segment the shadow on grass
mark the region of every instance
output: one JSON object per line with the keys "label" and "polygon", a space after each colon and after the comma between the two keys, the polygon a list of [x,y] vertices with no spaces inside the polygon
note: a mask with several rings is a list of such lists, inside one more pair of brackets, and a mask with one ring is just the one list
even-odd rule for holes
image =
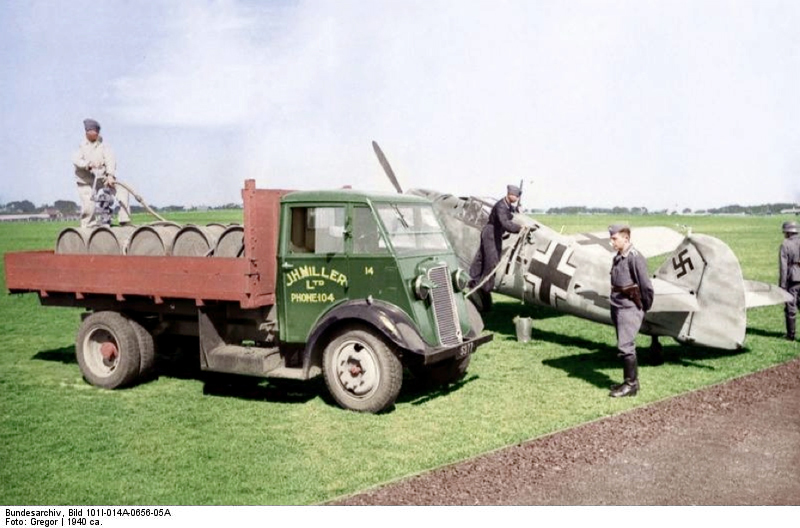
{"label": "shadow on grass", "polygon": [[321,395],[325,390],[324,383],[321,378],[306,381],[283,379],[265,379],[247,376],[204,372],[201,377],[204,379],[203,394],[212,396],[231,397],[247,400],[294,404],[307,402]]}
{"label": "shadow on grass", "polygon": [[[322,376],[307,381],[275,378],[264,378],[202,371],[199,362],[199,351],[195,339],[174,337],[168,342],[159,342],[159,347],[153,372],[139,381],[138,385],[163,377],[203,382],[203,394],[211,396],[228,397],[254,401],[295,404],[305,403],[318,397],[334,408],[339,406],[329,394]],[[445,386],[432,387],[412,375],[405,373],[403,384],[397,403],[408,403],[412,405],[419,405],[454,392],[466,384],[478,379],[478,375],[468,376],[456,383]],[[74,345],[36,353],[32,359],[70,364],[77,364]],[[385,412],[392,412],[392,407]]]}
{"label": "shadow on grass", "polygon": [[786,334],[787,333],[784,331],[775,332],[777,331],[770,331],[758,328],[749,327],[746,331],[747,335],[756,335],[764,337],[783,339]]}
{"label": "shadow on grass", "polygon": [[[622,376],[622,362],[617,356],[617,351],[615,347],[601,344],[578,337],[564,335],[543,331],[534,331],[533,338],[561,344],[568,347],[585,349],[587,352],[542,361],[543,365],[564,371],[571,377],[579,378],[600,388],[606,388],[615,383],[620,383]],[[736,356],[748,352],[746,348],[738,350],[725,350],[676,344],[663,346],[662,353],[663,364],[677,365],[690,368],[711,370],[715,368],[704,363],[705,360]],[[661,364],[648,347],[637,347],[637,355],[640,366],[656,366]],[[600,370],[619,368],[619,375],[613,379]]]}
{"label": "shadow on grass", "polygon": [[496,303],[489,312],[482,314],[483,321],[486,329],[496,334],[507,336],[516,336],[516,328],[513,319],[516,317],[529,317],[536,321],[561,317],[571,317],[553,309],[544,307],[528,305],[524,305],[518,302],[510,302]]}
{"label": "shadow on grass", "polygon": [[466,376],[457,382],[446,385],[432,385],[412,375],[405,375],[401,392],[398,397],[397,403],[407,403],[416,406],[421,405],[441,397],[446,396],[458,390],[467,384],[479,379],[479,375],[470,375],[468,371]]}
{"label": "shadow on grass", "polygon": [[77,364],[77,359],[75,353],[75,346],[69,346],[56,349],[41,351],[35,354],[31,359],[63,363],[64,364]]}

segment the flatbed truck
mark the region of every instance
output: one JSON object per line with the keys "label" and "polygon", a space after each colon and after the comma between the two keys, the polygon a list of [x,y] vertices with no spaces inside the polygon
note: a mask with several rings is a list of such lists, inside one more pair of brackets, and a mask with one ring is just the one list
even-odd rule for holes
{"label": "flatbed truck", "polygon": [[162,336],[189,336],[197,339],[201,370],[261,377],[306,380],[322,375],[330,393],[340,406],[356,411],[378,413],[392,406],[401,390],[404,366],[435,383],[451,383],[464,376],[472,353],[493,337],[484,333],[481,317],[464,295],[469,277],[459,264],[429,200],[412,196],[369,193],[351,190],[291,192],[256,188],[254,180],[246,180],[242,191],[244,228],[242,256],[220,258],[173,256],[59,254],[51,250],[6,253],[5,258],[6,286],[11,293],[37,293],[42,305],[85,308],[74,346],[82,375],[91,385],[111,389],[133,385],[151,373]]}

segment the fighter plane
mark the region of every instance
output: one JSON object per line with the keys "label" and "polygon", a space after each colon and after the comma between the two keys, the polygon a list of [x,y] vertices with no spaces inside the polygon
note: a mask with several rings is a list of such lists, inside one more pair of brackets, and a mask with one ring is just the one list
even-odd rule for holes
{"label": "fighter plane", "polygon": [[[777,286],[744,279],[737,257],[725,243],[717,238],[688,231],[683,234],[667,227],[631,228],[631,241],[646,258],[668,255],[651,278],[655,292],[653,305],[646,315],[641,332],[653,337],[652,348],[660,349],[659,336],[671,337],[681,343],[722,349],[735,350],[744,346],[748,308],[786,303],[789,295]],[[520,233],[508,233],[504,236],[501,263],[494,277],[493,290],[530,304],[549,307],[558,311],[611,326],[609,272],[614,254],[607,232],[564,235],[523,214],[516,214],[514,220],[524,227]],[[432,201],[449,239],[463,267],[468,269],[480,245],[480,231],[487,222],[494,200],[470,196],[457,196],[424,189],[409,189],[406,193],[426,197]],[[373,148],[383,169],[398,192],[403,192],[391,167],[377,143],[373,142]],[[479,308],[486,308],[487,299],[479,297],[477,290],[472,297]]]}

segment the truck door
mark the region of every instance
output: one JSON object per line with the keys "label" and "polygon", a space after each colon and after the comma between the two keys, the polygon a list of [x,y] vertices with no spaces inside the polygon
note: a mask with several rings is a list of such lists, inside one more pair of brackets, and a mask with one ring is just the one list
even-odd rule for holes
{"label": "truck door", "polygon": [[347,255],[345,251],[346,209],[344,205],[315,205],[290,204],[284,212],[288,221],[284,223],[281,250],[279,260],[280,275],[279,286],[279,328],[281,341],[288,343],[304,343],[319,316],[333,305],[347,299],[349,291]]}

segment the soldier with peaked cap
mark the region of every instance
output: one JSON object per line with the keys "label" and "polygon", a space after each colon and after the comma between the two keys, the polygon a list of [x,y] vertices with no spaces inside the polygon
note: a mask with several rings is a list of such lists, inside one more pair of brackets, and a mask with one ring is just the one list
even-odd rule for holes
{"label": "soldier with peaked cap", "polygon": [[[483,228],[481,234],[481,243],[478,251],[470,267],[471,285],[476,285],[489,275],[499,263],[502,247],[502,237],[505,232],[518,233],[522,227],[513,221],[513,215],[519,211],[518,206],[521,189],[514,185],[508,185],[506,197],[498,201],[492,208],[488,222]],[[495,281],[488,279],[481,288],[485,294],[491,293]]]}
{"label": "soldier with peaked cap", "polygon": [[609,396],[614,397],[635,396],[639,389],[638,367],[635,344],[635,340],[644,318],[645,313],[650,307],[653,297],[653,287],[648,275],[646,260],[633,246],[630,239],[630,229],[627,225],[616,224],[609,227],[610,240],[617,253],[613,259],[610,275],[611,286],[610,303],[612,322],[616,330],[618,355],[623,361],[624,380],[622,384],[613,386]]}
{"label": "soldier with peaked cap", "polygon": [[120,226],[130,223],[129,198],[129,192],[120,186],[115,186],[116,160],[112,149],[105,143],[100,135],[100,125],[95,119],[85,119],[83,123],[85,131],[85,138],[73,156],[73,161],[77,183],[81,209],[81,227],[90,227],[95,209],[93,198],[95,178],[100,178],[116,197],[120,205],[119,216]]}
{"label": "soldier with peaked cap", "polygon": [[798,235],[798,223],[793,221],[786,221],[782,226],[784,237],[779,254],[779,286],[790,294],[793,300],[785,304],[786,339],[794,341],[796,337],[796,321],[797,307],[800,300],[800,235]]}

